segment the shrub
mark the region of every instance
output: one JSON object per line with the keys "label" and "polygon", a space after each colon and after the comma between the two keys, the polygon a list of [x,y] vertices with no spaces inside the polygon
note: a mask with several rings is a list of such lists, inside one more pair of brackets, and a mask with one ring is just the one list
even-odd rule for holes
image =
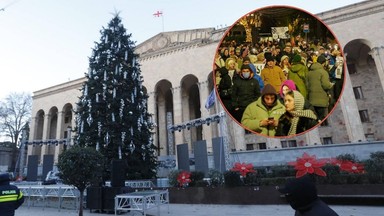
{"label": "shrub", "polygon": [[225,186],[230,187],[235,187],[244,185],[243,181],[241,180],[240,175],[238,172],[230,171],[226,171],[224,174]]}
{"label": "shrub", "polygon": [[244,179],[244,184],[248,186],[259,186],[260,184],[260,178],[257,173],[258,172],[253,172],[255,173],[248,173]]}
{"label": "shrub", "polygon": [[[190,181],[189,186],[201,186],[201,185],[203,181],[204,175],[205,175],[204,172],[198,171],[192,171],[190,176],[191,182]],[[199,185],[196,184],[199,182]]]}
{"label": "shrub", "polygon": [[208,175],[208,176],[210,179],[210,185],[212,186],[219,187],[217,186],[222,186],[224,183],[224,176],[220,171],[212,169],[213,170],[209,170]]}
{"label": "shrub", "polygon": [[335,158],[342,161],[350,161],[356,163],[354,162],[358,162],[357,156],[353,154],[343,154],[339,155]]}
{"label": "shrub", "polygon": [[168,177],[169,181],[169,185],[172,187],[177,187],[179,184],[177,180],[178,175],[183,171],[181,170],[173,170],[169,173]]}

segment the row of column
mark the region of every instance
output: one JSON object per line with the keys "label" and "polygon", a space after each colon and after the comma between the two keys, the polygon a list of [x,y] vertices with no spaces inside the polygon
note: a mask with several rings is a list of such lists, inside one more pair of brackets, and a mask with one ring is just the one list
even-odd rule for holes
{"label": "row of column", "polygon": [[[34,130],[30,134],[29,138],[29,142],[36,140],[40,140],[59,139],[63,139],[65,130],[70,133],[63,123],[63,118],[65,113],[62,111],[57,113],[57,121],[56,130],[54,136],[50,136],[50,128],[54,126],[51,125],[52,115],[50,114],[44,114],[43,122],[39,122],[39,117],[37,116],[34,117],[30,127]],[[44,155],[49,154],[54,154],[54,161],[56,162],[58,161],[58,157],[63,148],[63,144],[55,145],[46,145],[39,146],[41,145],[34,145],[36,146],[30,145],[28,147],[28,155],[39,155],[39,161],[42,165]],[[38,124],[40,124],[43,123],[42,137],[38,137]],[[71,144],[67,142],[67,145]],[[73,123],[72,119],[70,122]],[[71,128],[73,127],[71,124]],[[68,139],[69,141],[72,139]]]}

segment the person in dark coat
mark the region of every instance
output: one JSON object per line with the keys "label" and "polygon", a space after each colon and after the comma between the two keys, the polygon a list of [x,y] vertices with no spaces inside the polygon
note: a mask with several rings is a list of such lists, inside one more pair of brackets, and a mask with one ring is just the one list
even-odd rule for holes
{"label": "person in dark coat", "polygon": [[307,104],[305,99],[300,92],[294,90],[286,93],[284,100],[284,104],[287,111],[280,117],[278,126],[276,130],[276,136],[290,136],[301,133],[305,131],[310,129],[315,126],[319,123],[318,119],[315,113],[308,102]]}
{"label": "person in dark coat", "polygon": [[232,86],[232,80],[228,73],[228,70],[224,67],[223,67],[219,69],[220,73],[221,80],[218,86],[218,91],[220,99],[227,110],[230,111],[232,110],[231,90]]}
{"label": "person in dark coat", "polygon": [[10,177],[8,173],[3,173],[5,174],[0,174],[0,215],[3,216],[13,216],[15,215],[15,211],[18,207],[22,205],[24,201],[24,197],[22,193],[18,188],[18,187],[14,185],[10,185]]}
{"label": "person in dark coat", "polygon": [[257,100],[261,96],[260,88],[259,84],[257,80],[253,78],[253,72],[249,65],[242,65],[241,70],[239,74],[239,78],[233,80],[232,93],[232,106],[233,108],[232,115],[240,124],[244,111],[249,104]]}
{"label": "person in dark coat", "polygon": [[338,216],[338,214],[319,198],[318,199],[317,191],[316,187],[311,177],[307,175],[299,178],[293,179],[289,179],[286,183],[284,187],[278,189],[279,192],[285,195],[286,200],[295,211],[295,216]]}

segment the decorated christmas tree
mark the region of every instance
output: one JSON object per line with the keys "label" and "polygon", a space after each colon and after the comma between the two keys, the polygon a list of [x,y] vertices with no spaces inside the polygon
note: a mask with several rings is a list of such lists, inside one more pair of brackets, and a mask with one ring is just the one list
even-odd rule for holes
{"label": "decorated christmas tree", "polygon": [[126,179],[146,179],[156,177],[156,148],[153,144],[151,133],[153,127],[153,123],[147,109],[147,94],[143,85],[143,79],[138,61],[138,55],[134,53],[135,47],[135,43],[130,40],[131,34],[127,34],[120,17],[116,14],[113,19],[109,22],[108,27],[104,28],[100,31],[101,35],[100,42],[96,42],[89,60],[89,70],[86,74],[87,79],[82,88],[82,95],[79,100],[76,115],[77,134],[76,141],[81,146],[93,147],[104,155],[108,161],[119,159],[125,161],[127,174]]}

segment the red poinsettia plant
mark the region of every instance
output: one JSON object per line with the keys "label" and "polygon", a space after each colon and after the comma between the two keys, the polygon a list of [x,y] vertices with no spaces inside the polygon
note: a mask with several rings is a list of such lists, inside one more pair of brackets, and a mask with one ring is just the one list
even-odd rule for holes
{"label": "red poinsettia plant", "polygon": [[332,158],[331,160],[330,158],[330,163],[333,165],[338,166],[341,171],[349,172],[350,173],[355,173],[360,174],[365,173],[364,166],[363,164],[358,163],[347,160],[341,160]]}
{"label": "red poinsettia plant", "polygon": [[235,162],[233,169],[232,167],[231,171],[239,172],[242,177],[246,177],[247,174],[253,172],[251,173],[256,172],[253,168],[253,165],[251,163],[247,164],[245,163],[241,163],[237,162],[236,164]]}
{"label": "red poinsettia plant", "polygon": [[351,173],[364,173],[364,166],[361,164],[357,163],[347,160],[340,160],[332,158],[331,159],[327,158],[323,159],[317,159],[315,155],[309,155],[309,154],[305,152],[302,156],[297,158],[296,161],[290,162],[288,162],[288,165],[294,166],[295,170],[297,170],[296,174],[296,178],[302,177],[303,176],[307,174],[313,174],[321,176],[327,176],[326,172],[322,169],[322,167],[329,163],[329,164],[333,165],[338,166],[341,171],[343,171]]}
{"label": "red poinsettia plant", "polygon": [[178,182],[180,187],[184,187],[188,185],[191,181],[190,177],[191,175],[191,173],[187,171],[182,171],[178,174],[177,178],[177,182]]}

